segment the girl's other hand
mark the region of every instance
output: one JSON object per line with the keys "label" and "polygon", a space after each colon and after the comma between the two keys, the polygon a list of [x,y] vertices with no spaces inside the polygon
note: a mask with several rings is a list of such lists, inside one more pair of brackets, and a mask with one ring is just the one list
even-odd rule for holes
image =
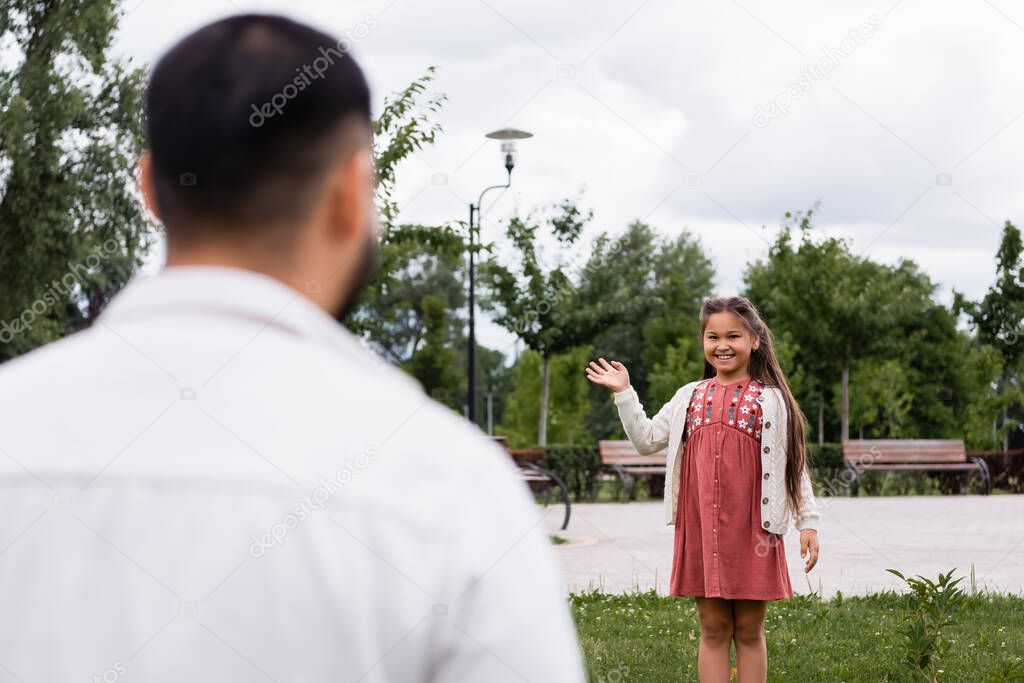
{"label": "girl's other hand", "polygon": [[808,573],[816,564],[819,556],[820,548],[817,536],[817,531],[812,529],[803,529],[800,534],[800,558],[808,557],[805,564],[805,573]]}
{"label": "girl's other hand", "polygon": [[587,377],[592,383],[604,386],[615,392],[621,392],[630,386],[628,372],[624,365],[616,361],[609,363],[603,358],[599,358],[600,365],[592,361],[585,369]]}

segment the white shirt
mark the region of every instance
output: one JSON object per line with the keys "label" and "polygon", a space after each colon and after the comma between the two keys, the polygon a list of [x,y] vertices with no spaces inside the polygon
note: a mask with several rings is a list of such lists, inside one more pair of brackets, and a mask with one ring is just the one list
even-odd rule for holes
{"label": "white shirt", "polygon": [[234,268],[175,267],[126,287],[90,329],[0,366],[0,668],[23,681],[531,681],[583,682],[583,665],[564,589],[543,521],[505,453],[476,428],[427,396],[417,382],[364,348],[358,339],[303,296],[270,277]]}

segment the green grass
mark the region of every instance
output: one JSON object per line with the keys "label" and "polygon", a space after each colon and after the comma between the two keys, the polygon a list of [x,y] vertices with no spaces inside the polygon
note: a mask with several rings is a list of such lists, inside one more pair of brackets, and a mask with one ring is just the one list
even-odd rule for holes
{"label": "green grass", "polygon": [[[826,602],[813,595],[769,603],[765,627],[768,651],[768,681],[889,682],[916,681],[901,663],[903,638],[899,633],[913,600],[910,595],[888,591],[865,596],[844,597],[840,594]],[[697,656],[700,633],[695,599],[659,596],[652,591],[627,595],[612,595],[596,592],[573,594],[570,599],[591,682],[633,681],[654,682],[697,681]],[[1001,673],[1014,664],[1024,672],[1024,597],[980,591],[967,597],[964,609],[947,632],[952,644],[942,663],[940,681],[1024,681],[1024,674],[1019,678]]]}

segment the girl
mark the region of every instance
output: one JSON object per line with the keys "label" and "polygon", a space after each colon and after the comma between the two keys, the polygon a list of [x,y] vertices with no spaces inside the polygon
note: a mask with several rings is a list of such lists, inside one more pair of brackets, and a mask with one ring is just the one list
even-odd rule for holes
{"label": "girl", "polygon": [[585,371],[591,382],[610,388],[625,430],[637,451],[645,456],[668,448],[665,505],[666,523],[676,525],[670,595],[696,597],[700,622],[698,669],[701,683],[729,682],[730,676],[730,646],[735,641],[738,679],[742,683],[765,682],[768,662],[763,626],[768,601],[792,598],[783,540],[793,512],[800,535],[800,557],[806,557],[805,574],[817,563],[819,548],[816,531],[820,517],[806,465],[803,417],[776,359],[772,335],[751,302],[742,296],[705,300],[700,316],[704,355],[704,379],[684,385],[653,419],[647,417],[629,380],[627,368],[617,361],[590,362]]}

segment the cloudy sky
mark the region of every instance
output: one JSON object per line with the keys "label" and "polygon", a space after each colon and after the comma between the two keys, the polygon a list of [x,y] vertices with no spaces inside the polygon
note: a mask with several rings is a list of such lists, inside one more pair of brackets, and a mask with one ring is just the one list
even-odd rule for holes
{"label": "cloudy sky", "polygon": [[[407,161],[398,174],[402,221],[430,223],[462,218],[483,187],[505,180],[498,144],[482,136],[506,125],[531,131],[534,137],[521,143],[512,189],[485,202],[485,234],[497,235],[501,218],[582,193],[582,204],[595,210],[591,230],[621,231],[632,220],[643,218],[669,237],[689,228],[714,258],[719,294],[737,293],[745,263],[764,255],[784,213],[820,204],[818,226],[824,233],[851,238],[853,250],[884,262],[913,258],[939,285],[939,298],[948,304],[954,288],[974,298],[982,295],[994,277],[994,255],[1003,221],[1024,222],[1021,163],[1024,135],[1024,8],[1007,0],[889,0],[885,2],[675,2],[656,0],[538,2],[534,0],[353,0],[349,2],[224,0],[129,0],[116,49],[139,63],[150,63],[182,36],[206,22],[241,11],[279,12],[352,40],[354,54],[367,71],[377,103],[436,65],[436,90],[449,98],[437,121],[445,128],[436,145]],[[511,353],[508,337],[484,322],[479,341]]]}

